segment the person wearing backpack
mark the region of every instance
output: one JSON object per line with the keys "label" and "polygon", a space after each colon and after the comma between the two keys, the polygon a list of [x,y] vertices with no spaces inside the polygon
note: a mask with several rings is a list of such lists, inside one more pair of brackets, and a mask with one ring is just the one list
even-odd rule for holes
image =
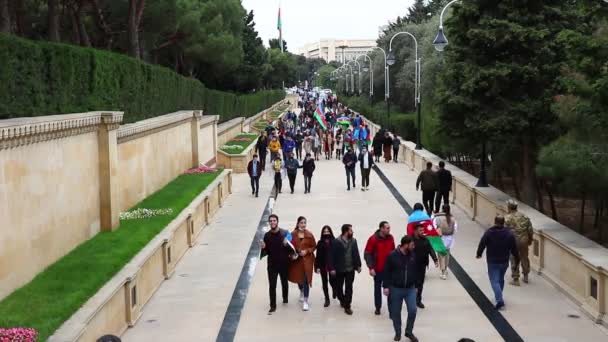
{"label": "person wearing backpack", "polygon": [[457,221],[452,217],[450,206],[447,204],[443,204],[441,212],[435,214],[433,221],[434,225],[441,235],[442,241],[447,251],[445,255],[440,254],[438,255],[441,274],[441,279],[447,280],[450,251],[454,243],[454,235],[458,229]]}

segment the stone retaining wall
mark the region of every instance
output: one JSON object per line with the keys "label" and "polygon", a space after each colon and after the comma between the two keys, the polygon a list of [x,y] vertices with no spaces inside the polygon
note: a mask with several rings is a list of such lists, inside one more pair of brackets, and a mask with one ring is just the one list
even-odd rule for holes
{"label": "stone retaining wall", "polygon": [[171,222],[126,265],[49,338],[49,342],[60,342],[75,341],[90,342],[106,334],[122,335],[126,329],[136,324],[145,305],[163,282],[172,276],[176,265],[189,248],[194,246],[203,229],[222,206],[226,198],[232,191],[232,170],[225,170]]}

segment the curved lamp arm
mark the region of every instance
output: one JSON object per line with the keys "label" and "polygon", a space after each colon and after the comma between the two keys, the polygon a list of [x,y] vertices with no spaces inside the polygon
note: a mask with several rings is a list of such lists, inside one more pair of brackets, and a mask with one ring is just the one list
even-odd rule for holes
{"label": "curved lamp arm", "polygon": [[[420,61],[418,57],[418,43],[416,37],[412,34],[406,31],[402,31],[393,35],[389,43],[389,56],[392,51],[392,43],[395,38],[400,35],[405,34],[410,36],[414,40],[415,46],[415,102],[420,103],[420,96],[419,92],[420,92],[419,86],[420,74]],[[387,80],[389,75],[387,71]],[[453,0],[458,1],[460,0]],[[388,70],[388,64],[387,67]]]}

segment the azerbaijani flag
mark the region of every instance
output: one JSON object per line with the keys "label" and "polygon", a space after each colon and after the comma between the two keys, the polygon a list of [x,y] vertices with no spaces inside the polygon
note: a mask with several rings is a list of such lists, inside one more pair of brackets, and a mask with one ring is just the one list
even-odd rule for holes
{"label": "azerbaijani flag", "polygon": [[327,123],[325,118],[324,111],[322,108],[322,103],[318,103],[314,114],[315,119],[318,121],[323,130],[327,130]]}
{"label": "azerbaijani flag", "polygon": [[415,225],[421,223],[424,227],[424,232],[426,237],[437,254],[443,255],[447,255],[447,250],[438,232],[435,228],[431,219],[426,212],[420,210],[416,210],[410,214],[408,218],[407,231],[407,235],[413,235]]}
{"label": "azerbaijani flag", "polygon": [[282,30],[282,25],[281,12],[281,8],[279,5],[277,24],[277,28],[279,32],[279,41],[281,52],[283,52],[283,47]]}

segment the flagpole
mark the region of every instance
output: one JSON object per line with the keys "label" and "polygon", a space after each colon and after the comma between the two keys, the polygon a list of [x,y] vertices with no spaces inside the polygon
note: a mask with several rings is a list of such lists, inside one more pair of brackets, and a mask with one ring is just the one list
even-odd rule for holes
{"label": "flagpole", "polygon": [[279,37],[279,41],[281,52],[282,53],[284,53],[284,46],[282,36],[282,27],[281,8],[281,2],[279,2],[279,12],[278,21]]}

